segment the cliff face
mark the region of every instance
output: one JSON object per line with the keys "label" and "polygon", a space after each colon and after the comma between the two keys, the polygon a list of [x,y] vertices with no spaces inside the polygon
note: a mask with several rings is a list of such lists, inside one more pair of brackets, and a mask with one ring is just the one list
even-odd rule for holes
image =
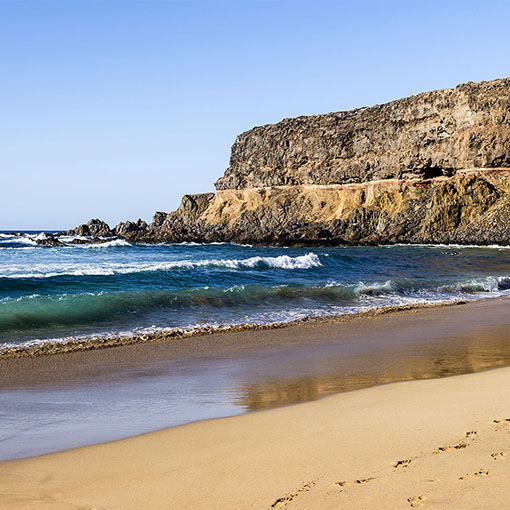
{"label": "cliff face", "polygon": [[470,168],[510,167],[510,79],[460,85],[455,89],[434,91],[380,105],[343,112],[284,120],[278,124],[257,127],[238,136],[232,148],[230,166],[216,184],[218,190],[282,185],[358,183],[381,179],[418,177],[427,178],[453,174],[456,170]]}
{"label": "cliff face", "polygon": [[442,177],[425,180],[384,180],[370,183],[322,186],[308,185],[221,191],[215,194],[186,195],[177,211],[169,214],[157,213],[148,229],[125,236],[128,240],[152,242],[156,239],[161,242],[198,241],[202,242],[223,241],[289,245],[340,244],[443,243],[476,244],[510,244],[510,169],[462,172],[452,177]]}
{"label": "cliff face", "polygon": [[344,112],[285,120],[277,124],[254,128],[238,136],[233,146],[229,168],[216,183],[217,193],[186,195],[178,209],[171,213],[156,213],[151,224],[129,222],[118,225],[112,233],[133,241],[156,242],[205,241],[225,241],[282,244],[347,244],[411,243],[510,244],[510,78],[477,84],[469,83],[450,90],[435,91],[381,105]]}

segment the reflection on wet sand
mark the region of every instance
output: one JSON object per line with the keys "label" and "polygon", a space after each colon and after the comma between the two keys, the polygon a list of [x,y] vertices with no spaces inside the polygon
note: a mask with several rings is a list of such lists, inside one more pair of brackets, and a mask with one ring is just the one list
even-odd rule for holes
{"label": "reflection on wet sand", "polygon": [[329,394],[357,389],[384,383],[462,374],[510,365],[510,299],[456,306],[410,310],[371,316],[356,317],[340,322],[305,323],[280,329],[237,332],[190,338],[182,341],[159,342],[33,358],[2,359],[0,370],[0,459],[11,459],[117,439],[198,420],[228,416],[316,399]]}
{"label": "reflection on wet sand", "polygon": [[478,330],[459,338],[445,338],[439,343],[421,345],[419,350],[413,349],[412,353],[400,352],[398,358],[394,356],[394,352],[384,352],[368,359],[353,358],[347,367],[342,356],[328,361],[328,367],[334,366],[328,373],[288,378],[284,377],[255,382],[232,389],[233,402],[249,411],[260,410],[312,400],[334,393],[349,391],[386,383],[450,376],[476,372],[510,365],[510,332],[506,327]]}

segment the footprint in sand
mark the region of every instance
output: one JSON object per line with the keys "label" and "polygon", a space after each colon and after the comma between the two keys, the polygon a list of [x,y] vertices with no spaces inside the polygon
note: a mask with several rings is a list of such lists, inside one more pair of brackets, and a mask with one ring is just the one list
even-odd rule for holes
{"label": "footprint in sand", "polygon": [[341,481],[335,482],[335,485],[339,485],[339,486],[343,487],[351,485],[368,483],[369,482],[375,480],[375,478],[373,477],[367,477],[369,478],[358,479],[354,481]]}
{"label": "footprint in sand", "polygon": [[449,445],[444,446],[440,447],[433,451],[433,454],[437,454],[450,451],[453,450],[454,447]]}
{"label": "footprint in sand", "polygon": [[294,499],[294,496],[292,495],[288,496],[285,496],[276,500],[271,506],[271,508],[280,508],[288,503]]}
{"label": "footprint in sand", "polygon": [[310,491],[313,486],[315,485],[316,481],[311,481],[306,483],[299,489],[293,494],[289,494],[279,498],[272,504],[270,508],[280,508],[284,507],[301,493]]}
{"label": "footprint in sand", "polygon": [[487,476],[491,473],[489,472],[491,471],[487,470],[480,469],[479,471],[471,475],[466,475],[459,477],[459,480],[464,480],[471,479],[475,477],[482,477]]}
{"label": "footprint in sand", "polygon": [[367,477],[369,478],[360,479],[356,480],[357,485],[358,484],[362,484],[367,483],[376,479],[373,477]]}
{"label": "footprint in sand", "polygon": [[494,419],[493,422],[492,421],[495,431],[499,431],[506,428],[510,423],[510,418],[507,418],[503,419]]}
{"label": "footprint in sand", "polygon": [[339,481],[334,484],[339,486],[343,487],[351,485],[353,485],[357,482],[353,481]]}
{"label": "footprint in sand", "polygon": [[471,431],[466,432],[466,438],[470,438],[475,436],[479,433],[478,432],[473,430]]}
{"label": "footprint in sand", "polygon": [[494,452],[496,453],[492,453],[491,456],[494,460],[503,460],[506,455],[506,453],[504,452]]}
{"label": "footprint in sand", "polygon": [[423,506],[423,500],[425,499],[424,496],[412,496],[414,497],[409,497],[407,500],[411,507],[416,507]]}
{"label": "footprint in sand", "polygon": [[433,454],[437,454],[450,451],[454,449],[463,449],[469,446],[468,444],[463,441],[461,441],[455,445],[451,446],[449,445],[440,447],[432,452]]}
{"label": "footprint in sand", "polygon": [[400,468],[405,468],[409,466],[409,465],[413,460],[413,458],[409,459],[405,459],[397,461],[394,465],[394,467],[395,469]]}

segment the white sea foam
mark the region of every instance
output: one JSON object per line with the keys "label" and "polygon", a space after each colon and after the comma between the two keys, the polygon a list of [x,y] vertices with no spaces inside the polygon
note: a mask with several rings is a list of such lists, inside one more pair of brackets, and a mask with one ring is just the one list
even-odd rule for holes
{"label": "white sea foam", "polygon": [[356,295],[369,295],[381,293],[390,293],[395,291],[395,284],[390,280],[383,282],[377,282],[369,284],[365,284],[364,282],[360,282],[355,288]]}
{"label": "white sea foam", "polygon": [[223,289],[223,292],[227,293],[228,292],[236,292],[245,290],[246,286],[244,285],[233,285],[233,286]]}
{"label": "white sea foam", "polygon": [[294,257],[283,255],[276,257],[253,257],[245,259],[208,259],[196,261],[181,260],[143,264],[104,263],[100,265],[89,264],[73,265],[69,264],[47,265],[38,264],[30,267],[29,271],[26,266],[20,267],[13,266],[1,276],[9,278],[47,278],[59,276],[84,276],[124,274],[145,272],[166,271],[177,269],[191,269],[201,267],[209,267],[231,269],[244,269],[267,268],[291,270],[296,269],[308,269],[321,266],[320,257],[312,252],[305,255]]}
{"label": "white sea foam", "polygon": [[510,294],[510,276],[488,276],[479,278],[474,278],[435,287],[419,288],[419,284],[410,280],[388,280],[384,282],[379,282],[351,284],[342,283],[335,281],[330,281],[323,285],[323,288],[351,288],[358,297],[362,298],[389,296],[392,300],[397,296],[401,298],[425,299],[428,303],[439,299],[443,301],[448,295],[448,299],[481,299],[488,293],[492,298]]}
{"label": "white sea foam", "polygon": [[117,247],[121,247],[132,246],[130,243],[123,239],[115,239],[113,240],[100,243],[80,244],[72,245],[74,248],[74,246],[84,248],[96,248]]}
{"label": "white sea foam", "polygon": [[506,290],[510,290],[510,276],[488,276],[486,277],[469,279],[469,280],[459,282],[453,285],[448,285],[440,287],[441,291],[451,292],[454,291],[472,293],[498,293]]}
{"label": "white sea foam", "polygon": [[9,235],[10,236],[5,235],[0,242],[0,244],[12,243],[16,243],[34,246],[37,246],[37,242],[34,240],[36,236],[32,236],[26,235],[19,236]]}
{"label": "white sea foam", "polygon": [[287,255],[283,255],[275,257],[263,257],[257,256],[246,259],[220,260],[212,260],[210,265],[216,265],[234,269],[243,268],[255,268],[259,266],[267,266],[271,268],[288,269],[309,269],[315,267],[319,267],[322,265],[319,258],[319,256],[311,252],[305,255],[295,257],[291,257]]}
{"label": "white sea foam", "polygon": [[91,239],[91,237],[90,236],[70,235],[62,235],[64,236],[59,236],[59,240],[65,243],[76,240],[83,240],[83,241]]}

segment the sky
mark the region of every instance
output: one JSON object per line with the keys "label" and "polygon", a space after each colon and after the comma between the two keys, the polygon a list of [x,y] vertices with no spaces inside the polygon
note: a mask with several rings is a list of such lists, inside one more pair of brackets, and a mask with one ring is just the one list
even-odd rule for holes
{"label": "sky", "polygon": [[257,125],[279,122],[282,118],[344,110],[380,103],[434,89],[455,87],[459,83],[510,77],[510,2],[493,0],[359,1],[184,1],[34,1],[0,1],[0,229],[68,229],[97,216],[114,226],[117,222],[141,217],[149,222],[154,212],[175,210],[183,194],[214,191],[214,182],[228,166],[230,148],[238,134]]}

